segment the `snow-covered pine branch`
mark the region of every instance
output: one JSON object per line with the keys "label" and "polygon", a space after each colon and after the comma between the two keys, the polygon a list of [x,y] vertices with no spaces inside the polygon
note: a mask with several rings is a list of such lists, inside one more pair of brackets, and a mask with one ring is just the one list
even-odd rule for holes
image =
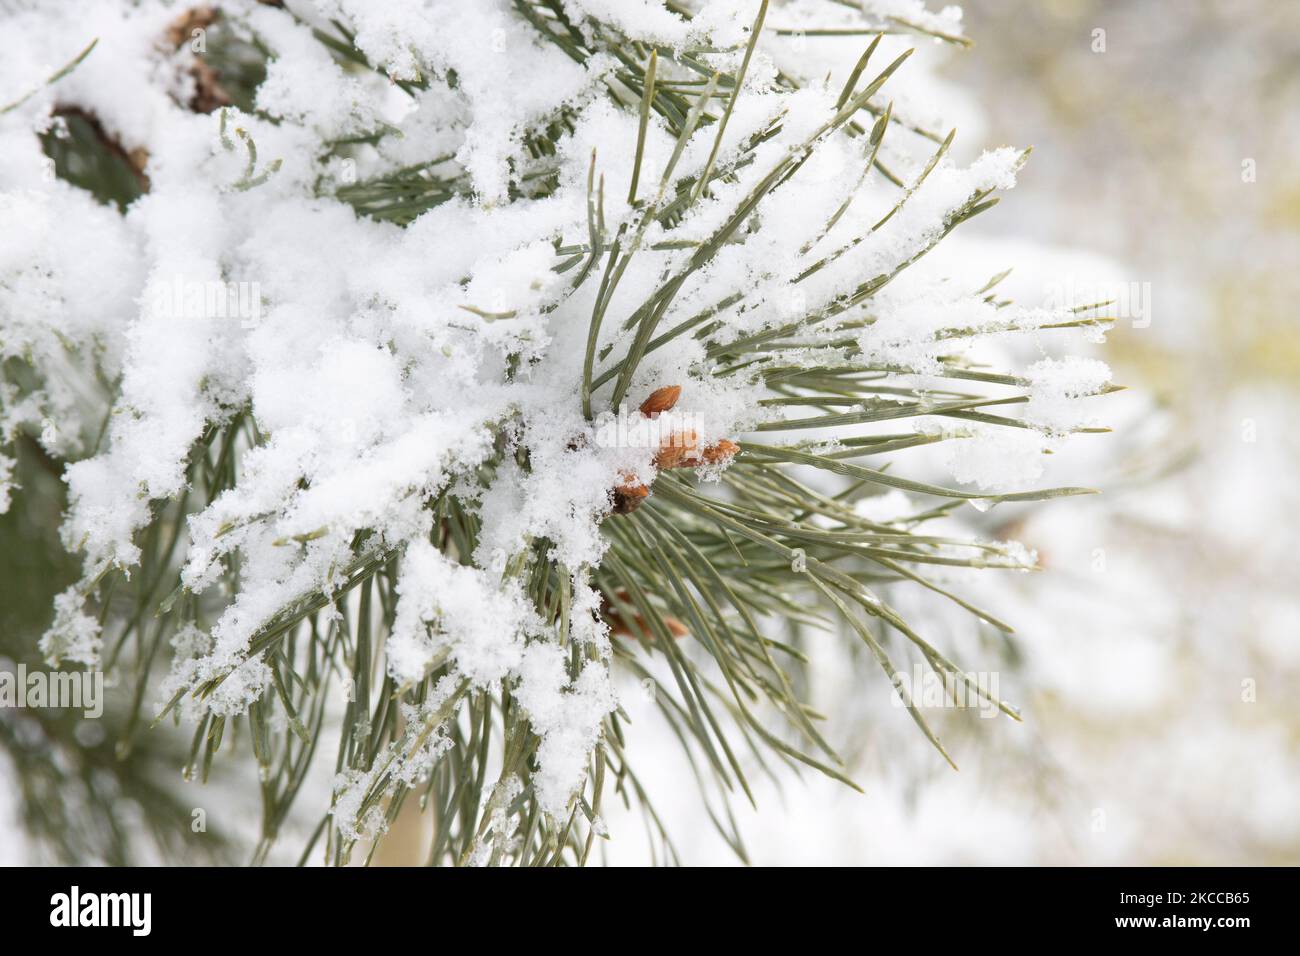
{"label": "snow-covered pine branch", "polygon": [[[958,17],[927,12],[919,0],[663,3],[606,0],[224,3],[203,12],[151,0],[30,5],[6,16],[0,115],[0,333],[4,440],[28,434],[67,469],[63,542],[83,559],[83,577],[60,597],[41,647],[49,660],[99,667],[133,644],[150,660],[165,640],[176,647],[170,676],[138,703],[195,723],[193,769],[205,772],[233,726],[247,727],[262,777],[268,845],[297,794],[323,730],[341,724],[329,859],[383,830],[409,794],[434,804],[434,858],[464,862],[585,860],[600,824],[602,785],[635,794],[635,731],[619,723],[615,669],[643,678],[648,654],[663,655],[676,679],[661,704],[727,788],[747,788],[725,725],[790,757],[842,775],[788,677],[802,665],[767,634],[768,621],[836,612],[894,677],[882,633],[900,633],[942,674],[960,670],[891,608],[878,582],[921,582],[929,565],[1027,566],[1023,549],[926,536],[921,526],[965,499],[980,507],[1080,490],[1025,490],[1042,475],[1043,454],[1094,423],[1079,400],[1108,390],[1109,371],[1093,360],[1044,359],[1020,370],[987,367],[987,350],[1050,330],[1104,328],[1098,313],[1021,308],[997,298],[995,284],[925,272],[926,254],[1014,185],[1024,152],[999,148],[964,166],[952,162],[931,75],[906,59],[913,45],[962,41]],[[117,209],[65,157],[75,126],[135,194]],[[905,449],[942,442],[952,446],[953,485],[910,476]],[[857,504],[902,491],[913,513],[882,524]],[[808,35],[835,34],[833,61],[808,56]],[[24,507],[4,453],[0,499]],[[93,40],[89,55],[43,82]]]}

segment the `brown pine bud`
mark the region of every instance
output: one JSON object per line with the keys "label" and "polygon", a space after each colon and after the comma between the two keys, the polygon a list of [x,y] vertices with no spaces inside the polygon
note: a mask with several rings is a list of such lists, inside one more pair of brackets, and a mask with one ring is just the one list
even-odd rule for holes
{"label": "brown pine bud", "polygon": [[740,451],[740,446],[729,440],[723,439],[718,442],[704,449],[702,455],[704,462],[711,464],[727,461]]}
{"label": "brown pine bud", "polygon": [[665,445],[661,445],[655,456],[654,463],[657,469],[665,470],[681,466],[689,462],[695,455],[699,443],[696,434],[692,429],[672,434]]}
{"label": "brown pine bud", "polygon": [[637,509],[649,495],[649,489],[646,485],[637,483],[620,485],[615,488],[613,494],[614,504],[613,511],[618,514],[628,514]]}
{"label": "brown pine bud", "polygon": [[641,404],[640,409],[641,414],[652,419],[662,412],[670,410],[677,402],[683,389],[679,384],[658,388]]}
{"label": "brown pine bud", "polygon": [[[630,637],[639,636],[647,640],[653,639],[654,632],[640,614],[635,614],[631,625],[625,621],[614,606],[606,600],[602,600],[601,615],[610,626],[612,635]],[[690,632],[678,619],[662,614],[660,619],[674,639],[685,636]],[[625,603],[630,603],[630,598],[626,590],[620,589],[616,596]]]}

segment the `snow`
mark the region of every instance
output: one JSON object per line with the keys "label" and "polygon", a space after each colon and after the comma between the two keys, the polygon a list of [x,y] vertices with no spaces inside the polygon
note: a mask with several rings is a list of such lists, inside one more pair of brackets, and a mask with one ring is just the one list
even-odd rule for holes
{"label": "snow", "polygon": [[89,668],[98,668],[101,645],[100,628],[98,621],[82,612],[82,600],[75,589],[68,589],[57,596],[54,603],[54,621],[41,640],[41,651],[52,665],[57,666],[63,662],[84,664]]}
{"label": "snow", "polygon": [[1048,449],[1048,439],[1036,431],[981,425],[967,426],[956,433],[962,436],[947,443],[944,453],[949,471],[959,483],[976,485],[980,490],[1005,489],[1018,490],[1041,478],[1045,468],[1043,455]]}
{"label": "snow", "polygon": [[605,666],[591,663],[585,665],[576,680],[569,682],[564,651],[554,644],[538,642],[528,645],[520,666],[520,684],[516,693],[535,730],[542,738],[538,751],[542,772],[534,782],[539,802],[545,811],[557,816],[563,813],[569,801],[573,780],[583,778],[588,755],[599,739],[602,719],[618,704]]}
{"label": "snow", "polygon": [[1025,412],[1025,419],[1048,431],[1061,432],[1090,424],[1094,421],[1088,409],[1078,400],[1100,393],[1110,381],[1111,373],[1107,365],[1099,360],[1079,357],[1071,357],[1060,360],[1047,358],[1033,364],[1025,371],[1031,386],[1030,399]]}
{"label": "snow", "polygon": [[402,682],[418,680],[438,647],[425,631],[431,623],[451,638],[460,671],[480,686],[491,685],[519,666],[523,657],[525,636],[542,625],[516,582],[503,582],[494,588],[474,568],[455,564],[426,542],[416,542],[408,547],[399,587],[400,601],[397,622],[389,642],[389,668],[394,678]]}
{"label": "snow", "polygon": [[6,513],[10,506],[13,493],[16,489],[13,481],[13,471],[17,461],[8,455],[0,455],[0,514]]}

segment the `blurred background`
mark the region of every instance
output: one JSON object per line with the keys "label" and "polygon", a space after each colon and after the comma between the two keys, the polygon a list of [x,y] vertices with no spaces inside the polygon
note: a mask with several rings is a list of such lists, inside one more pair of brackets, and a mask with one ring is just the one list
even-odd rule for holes
{"label": "blurred background", "polygon": [[[933,47],[943,103],[969,103],[964,115],[943,114],[959,130],[953,153],[962,161],[1002,144],[1035,147],[1018,185],[995,213],[976,220],[948,261],[979,257],[978,275],[1016,268],[999,290],[1022,304],[1115,300],[1116,328],[1095,352],[1130,390],[1101,400],[1109,436],[1086,436],[1050,474],[1053,483],[1091,484],[1104,494],[966,517],[993,536],[1017,538],[1038,551],[1044,573],[1008,578],[985,574],[963,581],[965,591],[1018,629],[1009,642],[969,631],[969,623],[923,599],[892,596],[974,670],[997,668],[1003,695],[1024,709],[1024,725],[952,711],[936,716],[937,728],[962,771],[954,773],[931,752],[877,676],[832,635],[817,640],[815,702],[831,723],[865,796],[813,774],[778,774],[758,793],[758,810],[733,800],[737,828],[754,863],[1300,864],[1300,431],[1296,423],[1300,364],[1300,4],[1270,1],[1050,0],[1031,3],[965,0],[965,30],[975,48]],[[655,792],[685,862],[726,862],[735,857],[674,767],[676,743],[665,738]],[[633,813],[611,848],[611,860],[646,859]]]}

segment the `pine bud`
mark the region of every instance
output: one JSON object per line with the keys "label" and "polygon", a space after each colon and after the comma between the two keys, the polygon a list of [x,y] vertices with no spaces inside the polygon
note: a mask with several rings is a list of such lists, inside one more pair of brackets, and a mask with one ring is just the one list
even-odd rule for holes
{"label": "pine bud", "polygon": [[[602,600],[601,615],[610,626],[613,635],[630,637],[639,636],[647,640],[653,639],[654,633],[641,614],[635,614],[631,625],[622,618],[617,609],[607,600]],[[659,615],[660,620],[674,638],[681,638],[690,632],[678,619],[665,615]],[[626,590],[620,589],[616,594],[619,600],[625,603],[632,603]]]}
{"label": "pine bud", "polygon": [[618,485],[613,491],[614,505],[614,512],[618,514],[629,514],[641,505],[649,493],[649,488],[642,483]]}
{"label": "pine bud", "polygon": [[694,456],[699,443],[695,432],[690,429],[670,435],[666,444],[660,446],[654,460],[655,467],[660,470],[666,470],[687,464]]}
{"label": "pine bud", "polygon": [[651,418],[674,407],[680,396],[682,388],[679,384],[657,388],[640,406],[641,415]]}
{"label": "pine bud", "polygon": [[703,450],[703,459],[705,463],[714,464],[728,460],[741,450],[739,445],[727,439],[723,439]]}

